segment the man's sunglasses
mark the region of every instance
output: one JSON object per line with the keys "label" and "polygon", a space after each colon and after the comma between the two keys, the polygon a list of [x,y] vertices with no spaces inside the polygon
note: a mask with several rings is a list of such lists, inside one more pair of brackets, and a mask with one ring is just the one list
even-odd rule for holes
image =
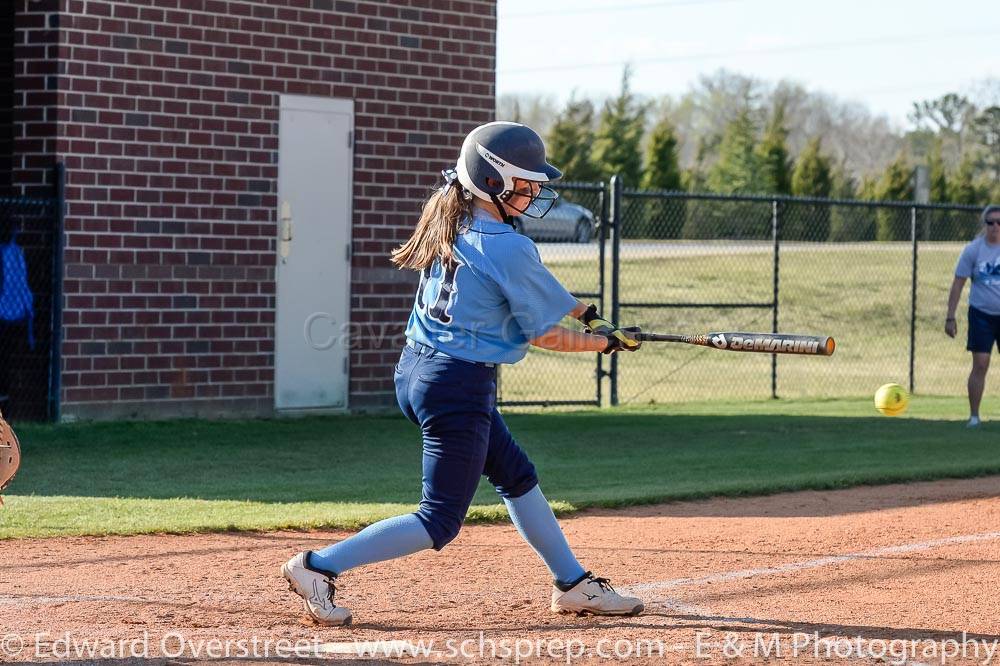
{"label": "man's sunglasses", "polygon": [[984,224],[988,226],[991,226],[995,224],[1000,225],[1000,219],[984,219]]}

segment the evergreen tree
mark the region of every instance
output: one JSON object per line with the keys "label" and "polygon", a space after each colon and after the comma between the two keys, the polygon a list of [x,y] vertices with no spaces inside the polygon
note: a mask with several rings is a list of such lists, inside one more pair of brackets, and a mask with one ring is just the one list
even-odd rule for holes
{"label": "evergreen tree", "polygon": [[576,100],[572,95],[565,107],[558,115],[554,124],[548,134],[546,143],[551,162],[563,171],[563,180],[577,182],[594,182],[600,180],[600,172],[592,160],[592,154],[595,135],[593,127],[594,119],[594,109],[590,100]]}
{"label": "evergreen tree", "polygon": [[719,158],[708,174],[707,184],[710,191],[724,194],[760,192],[762,183],[759,157],[755,149],[755,139],[756,129],[748,108],[743,108],[727,126],[719,147]]}
{"label": "evergreen tree", "polygon": [[831,171],[831,198],[842,200],[853,200],[859,198],[857,181],[846,169],[843,165],[835,168]]}
{"label": "evergreen tree", "polygon": [[679,166],[678,149],[678,142],[673,125],[668,117],[663,116],[652,129],[648,143],[646,154],[645,167],[642,179],[642,187],[648,189],[671,190],[678,190],[681,186],[681,174]]}
{"label": "evergreen tree", "polygon": [[[706,183],[709,191],[722,194],[759,193],[764,189],[759,157],[756,151],[756,128],[748,107],[744,107],[727,126],[720,143],[718,159],[709,171]],[[761,239],[771,237],[771,207],[760,203],[739,201],[696,201],[690,203],[683,233],[684,238],[732,238]]]}
{"label": "evergreen tree", "polygon": [[[848,240],[867,241],[876,240],[877,215],[875,207],[857,207],[850,210],[847,214],[852,215],[852,237]],[[862,179],[857,189],[857,198],[866,201],[874,201],[878,199],[878,178],[872,175],[866,175]]]}
{"label": "evergreen tree", "polygon": [[[862,240],[871,240],[874,236],[874,218],[868,210],[860,207],[837,204],[833,204],[831,212],[829,240],[839,242]],[[831,198],[838,200],[853,200],[859,198],[857,183],[844,166],[840,165],[831,172]]]}
{"label": "evergreen tree", "polygon": [[968,155],[960,164],[952,180],[952,185],[950,191],[950,198],[952,203],[968,205],[978,205],[980,202],[980,196],[979,189],[975,181],[975,165],[972,158]]}
{"label": "evergreen tree", "polygon": [[785,109],[783,104],[779,103],[775,108],[764,134],[762,141],[757,149],[758,157],[761,170],[761,185],[764,192],[785,195],[791,194],[792,189],[791,179],[792,175],[792,166],[786,143],[789,131],[785,125]]}
{"label": "evergreen tree", "polygon": [[[642,187],[647,189],[666,190],[681,190],[681,174],[679,166],[678,143],[673,124],[665,114],[652,129],[646,152],[645,168],[642,179]],[[662,199],[644,200],[641,206],[641,214],[644,224],[644,236],[648,238],[675,238],[679,236],[685,221],[685,202],[680,199]]]}
{"label": "evergreen tree", "polygon": [[858,188],[858,198],[865,201],[875,201],[879,199],[879,180],[876,176],[870,175],[865,175],[862,179],[859,187]]}
{"label": "evergreen tree", "polygon": [[707,176],[705,172],[705,165],[709,156],[721,141],[721,137],[714,136],[708,137],[704,136],[698,138],[694,162],[691,167],[683,171],[681,184],[683,189],[689,192],[700,193],[705,191],[707,187]]}
{"label": "evergreen tree", "polygon": [[[901,153],[887,168],[878,182],[876,193],[879,200],[888,201],[908,201],[913,199],[912,169],[906,156]],[[878,212],[876,222],[876,240],[887,241],[908,240],[911,236],[911,223],[909,211],[905,209],[895,208],[881,208]]]}
{"label": "evergreen tree", "polygon": [[[811,140],[800,155],[791,178],[791,191],[795,196],[819,198],[829,198],[832,186],[830,160],[821,153],[821,143],[818,137]],[[788,207],[782,232],[782,238],[792,240],[826,241],[829,237],[831,224],[829,205],[793,204]]]}
{"label": "evergreen tree", "polygon": [[705,190],[706,177],[704,173],[694,165],[692,167],[683,171],[681,175],[681,189],[690,192],[701,192]]}
{"label": "evergreen tree", "polygon": [[[952,203],[967,205],[980,205],[982,197],[975,178],[976,168],[973,155],[967,155],[959,165],[951,180],[950,197]],[[953,226],[956,239],[961,240],[967,240],[976,234],[980,225],[978,215],[955,213]]]}
{"label": "evergreen tree", "polygon": [[951,195],[944,161],[942,152],[942,142],[939,137],[934,143],[928,158],[928,166],[930,185],[930,195],[929,199],[931,203],[947,203],[951,201]]}
{"label": "evergreen tree", "polygon": [[821,142],[820,138],[814,138],[807,145],[799,157],[791,177],[791,193],[797,196],[826,198],[831,195],[833,184],[832,170],[829,159],[821,153]]}
{"label": "evergreen tree", "polygon": [[[931,147],[927,161],[927,165],[929,176],[929,202],[934,203],[948,203],[951,197],[944,159],[943,160],[942,139],[937,137]],[[927,227],[924,234],[924,239],[941,240],[954,240],[958,238],[956,223],[960,223],[960,217],[948,211],[928,210],[923,212]]]}
{"label": "evergreen tree", "polygon": [[[951,199],[951,193],[948,188],[948,175],[945,169],[941,137],[935,137],[927,156],[927,175],[929,182],[929,193],[928,200],[932,203],[948,203]],[[955,225],[957,221],[955,215],[949,211],[930,209],[919,212],[922,224],[923,238],[927,240],[954,240],[956,236]]]}
{"label": "evergreen tree", "polygon": [[606,179],[616,174],[620,175],[626,187],[635,187],[639,185],[642,171],[642,160],[640,150],[640,144],[643,136],[645,108],[638,101],[630,89],[630,70],[627,66],[623,73],[620,90],[618,96],[606,102],[601,113],[593,148],[594,161],[598,170]]}

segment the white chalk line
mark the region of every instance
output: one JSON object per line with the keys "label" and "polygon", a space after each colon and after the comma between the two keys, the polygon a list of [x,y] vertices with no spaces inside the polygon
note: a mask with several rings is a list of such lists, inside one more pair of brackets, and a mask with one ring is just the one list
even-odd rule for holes
{"label": "white chalk line", "polygon": [[[729,571],[693,578],[683,578],[639,584],[621,588],[623,592],[638,593],[746,579],[762,576],[796,572],[855,561],[923,551],[945,546],[995,540],[1000,539],[1000,531],[976,534],[962,535],[908,544],[904,544],[768,567]],[[0,606],[98,601],[106,602],[153,603],[161,600],[138,597],[95,595],[73,595],[69,596],[0,596]],[[692,615],[696,615],[724,623],[753,622],[754,618],[740,618],[717,615],[708,610],[687,604],[675,599],[664,597],[650,600],[662,608]],[[670,651],[688,651],[689,643],[676,643],[669,646]],[[333,645],[328,646],[335,655],[338,648]],[[915,666],[920,662],[907,662]]]}
{"label": "white chalk line", "polygon": [[[1000,532],[988,532],[979,534],[961,535],[915,543],[884,547],[863,551],[768,567],[728,571],[695,578],[683,578],[645,583],[621,587],[622,591],[628,593],[638,593],[684,587],[695,587],[709,584],[784,573],[790,573],[848,562],[922,551],[944,546],[1000,539]],[[655,597],[648,601],[660,608],[697,616],[702,619],[725,624],[754,624],[761,621],[751,617],[735,617],[716,614],[707,609],[689,605],[669,597]],[[849,655],[850,660],[869,661],[863,655]],[[925,664],[907,659],[905,663],[909,666],[926,666]],[[703,646],[711,648],[720,645],[712,642],[702,642]]]}
{"label": "white chalk line", "polygon": [[[707,576],[691,578],[681,578],[622,586],[622,592],[633,593],[652,592],[682,587],[696,586],[784,573],[790,573],[859,560],[923,551],[944,546],[1000,539],[1000,531],[955,536],[915,543],[884,547],[863,551],[768,567],[737,570],[712,574]],[[14,605],[102,601],[113,602],[148,603],[163,601],[163,597],[155,598],[103,595],[72,595],[60,596],[38,595],[0,595],[0,605]],[[675,600],[664,598],[656,600],[674,610],[684,612],[699,610]]]}
{"label": "white chalk line", "polygon": [[924,551],[944,546],[995,540],[1000,539],[1000,531],[955,536],[915,543],[884,547],[863,551],[768,567],[737,570],[717,573],[705,576],[692,578],[681,578],[643,583],[623,587],[624,591],[631,593],[651,592],[689,586],[698,586],[720,582],[725,582],[786,573],[791,573],[860,560]]}

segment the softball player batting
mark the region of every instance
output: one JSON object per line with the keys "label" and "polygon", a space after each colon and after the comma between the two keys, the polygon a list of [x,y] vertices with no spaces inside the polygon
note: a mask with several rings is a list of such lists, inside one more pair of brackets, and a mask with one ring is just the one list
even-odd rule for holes
{"label": "softball player batting", "polygon": [[[513,438],[495,406],[496,366],[521,360],[531,345],[562,352],[636,351],[641,344],[632,337],[638,329],[620,329],[598,316],[595,306],[586,306],[571,295],[542,264],[534,242],[514,230],[511,216],[522,214],[541,219],[558,195],[544,184],[561,177],[561,171],[546,162],[543,142],[533,130],[518,123],[496,122],[477,127],[466,137],[455,169],[444,171],[446,183],[429,197],[411,238],[391,254],[395,265],[420,272],[420,280],[405,334],[407,339],[394,374],[398,404],[408,419],[420,426],[423,437],[422,496],[417,512],[374,523],[356,535],[319,551],[299,553],[282,566],[282,574],[314,620],[324,625],[346,625],[352,621],[351,610],[334,604],[335,579],[354,567],[407,555],[426,549],[442,550],[459,533],[481,475],[485,475],[500,494],[519,533],[534,549],[555,578],[551,606],[554,612],[605,615],[636,615],[644,609],[641,599],[619,595],[605,578],[595,577],[578,562],[540,488],[534,466]],[[568,314],[583,321],[587,332],[576,332],[557,325]]]}

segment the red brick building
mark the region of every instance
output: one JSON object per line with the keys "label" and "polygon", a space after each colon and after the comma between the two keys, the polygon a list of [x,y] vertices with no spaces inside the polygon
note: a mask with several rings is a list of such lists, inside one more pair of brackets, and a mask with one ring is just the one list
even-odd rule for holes
{"label": "red brick building", "polygon": [[270,414],[274,411],[374,407],[393,403],[391,374],[414,286],[413,276],[392,269],[386,255],[407,234],[439,170],[453,162],[465,132],[495,116],[495,1],[199,0],[16,0],[4,19],[13,53],[13,72],[0,73],[15,104],[6,125],[13,136],[8,184],[21,193],[45,197],[51,192],[54,163],[64,164],[66,181],[60,399],[62,419]]}

